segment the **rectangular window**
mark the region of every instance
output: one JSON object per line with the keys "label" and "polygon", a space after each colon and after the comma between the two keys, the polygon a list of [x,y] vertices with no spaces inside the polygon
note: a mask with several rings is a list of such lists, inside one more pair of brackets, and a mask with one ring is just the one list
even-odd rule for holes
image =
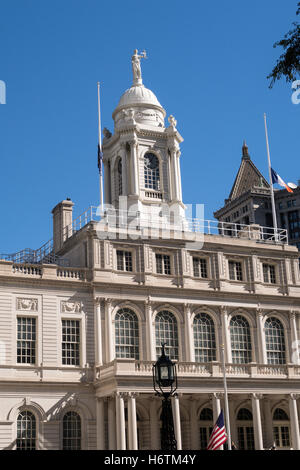
{"label": "rectangular window", "polygon": [[207,260],[204,258],[199,258],[193,257],[193,267],[194,277],[202,278],[206,278],[208,277],[207,270]]}
{"label": "rectangular window", "polygon": [[17,317],[17,363],[28,364],[36,364],[36,318],[28,317]]}
{"label": "rectangular window", "polygon": [[157,254],[156,255],[156,272],[159,274],[171,275],[171,268],[170,257],[169,255]]}
{"label": "rectangular window", "polygon": [[62,320],[62,365],[73,365],[80,366],[80,320]]}
{"label": "rectangular window", "polygon": [[263,272],[264,282],[267,283],[275,284],[276,282],[276,278],[275,267],[274,265],[264,264],[263,265]]}
{"label": "rectangular window", "polygon": [[117,250],[117,270],[131,272],[133,271],[132,258],[132,252],[128,251]]}
{"label": "rectangular window", "polygon": [[240,262],[233,261],[229,261],[229,274],[230,280],[241,281],[243,280],[242,269],[242,263]]}

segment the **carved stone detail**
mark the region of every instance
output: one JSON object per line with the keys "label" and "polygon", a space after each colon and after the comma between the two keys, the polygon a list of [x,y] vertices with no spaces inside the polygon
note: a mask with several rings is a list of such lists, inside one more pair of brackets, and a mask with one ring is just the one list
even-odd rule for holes
{"label": "carved stone detail", "polygon": [[38,299],[34,298],[17,298],[17,310],[30,311],[38,311]]}
{"label": "carved stone detail", "polygon": [[66,301],[61,301],[61,312],[64,313],[81,313],[82,307],[81,302],[79,301],[70,302]]}

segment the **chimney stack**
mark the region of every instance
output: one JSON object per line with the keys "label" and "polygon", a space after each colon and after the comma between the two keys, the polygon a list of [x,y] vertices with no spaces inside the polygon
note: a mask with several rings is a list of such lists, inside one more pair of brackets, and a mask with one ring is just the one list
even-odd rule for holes
{"label": "chimney stack", "polygon": [[53,217],[53,248],[55,254],[61,249],[64,243],[72,234],[72,215],[74,203],[68,198],[62,201],[55,206],[52,211]]}

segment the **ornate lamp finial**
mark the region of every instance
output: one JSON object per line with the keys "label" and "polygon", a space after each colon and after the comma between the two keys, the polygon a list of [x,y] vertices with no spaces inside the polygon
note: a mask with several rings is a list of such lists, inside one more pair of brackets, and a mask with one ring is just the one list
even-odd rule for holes
{"label": "ornate lamp finial", "polygon": [[250,156],[248,151],[248,147],[245,140],[244,139],[242,150],[242,157],[245,158],[250,158]]}
{"label": "ornate lamp finial", "polygon": [[133,81],[133,86],[142,85],[142,78],[140,60],[142,58],[147,58],[145,49],[141,54],[138,54],[138,50],[136,48],[132,57],[132,61]]}

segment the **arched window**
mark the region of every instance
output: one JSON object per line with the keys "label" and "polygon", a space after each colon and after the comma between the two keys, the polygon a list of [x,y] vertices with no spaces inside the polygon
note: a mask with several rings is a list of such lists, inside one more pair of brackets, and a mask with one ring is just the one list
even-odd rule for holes
{"label": "arched window", "polygon": [[286,412],[280,408],[276,408],[273,414],[273,427],[274,439],[276,447],[283,448],[290,448],[290,433],[289,418]]}
{"label": "arched window", "polygon": [[200,431],[200,449],[203,450],[207,449],[207,445],[211,434],[213,429],[213,413],[211,409],[209,408],[204,408],[201,412],[199,417]]}
{"label": "arched window", "polygon": [[17,418],[17,429],[16,450],[36,450],[36,439],[37,435],[36,428],[36,419],[33,413],[27,410],[20,412]]}
{"label": "arched window", "polygon": [[133,311],[128,308],[122,308],[116,313],[115,320],[115,348],[116,358],[130,358],[139,359],[139,329],[138,320],[136,315]]}
{"label": "arched window", "polygon": [[159,165],[159,161],[156,155],[152,153],[147,152],[144,157],[144,174],[145,188],[147,189],[151,189],[159,191],[160,189],[160,178]]}
{"label": "arched window", "polygon": [[73,411],[69,411],[64,415],[63,420],[63,450],[81,450],[81,438],[82,434],[81,427],[81,419],[78,413]]}
{"label": "arched window", "polygon": [[237,415],[237,420],[238,442],[238,450],[254,450],[255,446],[254,436],[253,421],[252,412],[245,408],[241,408]]}
{"label": "arched window", "polygon": [[216,360],[216,347],[215,330],[213,321],[211,317],[205,313],[200,313],[195,316],[193,324],[194,339],[195,357],[195,362],[208,362]]}
{"label": "arched window", "polygon": [[276,317],[271,317],[266,320],[265,325],[265,334],[266,346],[267,360],[268,364],[285,364],[286,361],[285,356],[285,346],[284,329],[282,324]]}
{"label": "arched window", "polygon": [[247,363],[251,362],[252,358],[251,337],[250,333],[250,329],[248,321],[241,315],[237,315],[231,318],[230,325],[231,346],[232,356],[232,363]]}
{"label": "arched window", "polygon": [[161,354],[161,344],[166,342],[165,350],[166,354],[172,359],[178,359],[178,330],[176,318],[174,316],[171,312],[164,310],[156,314],[155,322],[156,344],[156,351],[157,359]]}

